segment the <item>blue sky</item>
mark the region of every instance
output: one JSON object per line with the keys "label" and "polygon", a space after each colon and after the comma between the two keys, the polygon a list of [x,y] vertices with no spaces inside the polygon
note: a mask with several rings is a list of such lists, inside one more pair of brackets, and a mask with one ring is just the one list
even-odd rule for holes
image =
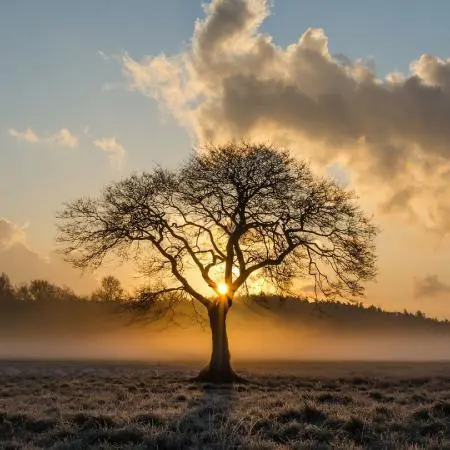
{"label": "blue sky", "polygon": [[308,27],[323,28],[330,39],[330,49],[332,53],[342,53],[351,58],[374,58],[378,72],[384,74],[395,70],[408,71],[410,62],[416,59],[423,53],[429,53],[446,58],[449,54],[450,30],[448,26],[448,19],[450,12],[450,3],[445,0],[436,0],[432,2],[426,2],[419,0],[344,0],[340,1],[322,0],[284,0],[276,2],[272,16],[267,20],[265,27],[281,45],[295,41],[300,33]]}
{"label": "blue sky", "polygon": [[[188,47],[196,19],[204,16],[201,1],[193,0],[81,0],[70,2],[55,0],[17,0],[9,2],[0,2],[0,52],[3,70],[0,87],[0,216],[20,226],[27,224],[28,245],[40,252],[49,252],[54,246],[55,212],[63,202],[78,196],[97,192],[107,181],[119,178],[134,170],[145,170],[157,164],[174,166],[188,154],[191,144],[188,134],[154,101],[128,89],[119,62],[113,57],[127,51],[136,61],[146,55],[175,54]],[[425,52],[444,58],[450,55],[450,3],[445,0],[427,2],[416,0],[339,0],[274,0],[270,17],[262,24],[262,31],[271,35],[277,44],[284,46],[295,42],[308,27],[322,27],[329,38],[331,54],[343,54],[352,59],[373,60],[378,74],[383,75],[393,71],[409,72],[409,63]],[[126,156],[120,168],[110,164],[106,154],[93,141],[113,138],[126,150]],[[52,144],[51,137],[64,127],[79,139],[78,146],[71,148]],[[22,132],[31,128],[42,142],[34,144],[16,139],[8,132],[12,129]]]}

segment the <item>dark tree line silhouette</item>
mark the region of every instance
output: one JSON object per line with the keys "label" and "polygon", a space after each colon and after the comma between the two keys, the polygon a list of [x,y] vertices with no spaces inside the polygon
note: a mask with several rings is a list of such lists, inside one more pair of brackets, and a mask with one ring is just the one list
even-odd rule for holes
{"label": "dark tree line silhouette", "polygon": [[[103,278],[98,289],[88,295],[77,295],[72,289],[60,287],[45,280],[33,280],[28,283],[17,285],[12,284],[8,276],[3,273],[0,277],[0,336],[31,336],[43,333],[57,335],[90,333],[94,334],[117,330],[123,327],[129,327],[131,315],[124,314],[125,309],[121,308],[121,304],[128,304],[129,295],[123,288],[117,278],[110,276]],[[362,331],[372,330],[381,332],[385,329],[400,331],[432,331],[450,333],[450,325],[448,320],[441,321],[428,317],[422,312],[388,312],[378,307],[332,300],[322,300],[319,306],[314,299],[290,296],[278,296],[261,294],[236,298],[236,306],[244,317],[251,311],[262,311],[302,329],[302,327],[313,326],[326,329]],[[143,322],[144,326],[151,326],[153,311],[149,310],[149,322]],[[190,304],[185,306],[187,311],[191,308]],[[142,322],[138,322],[135,326],[140,326]],[[191,325],[196,323],[190,320]],[[183,305],[177,305],[182,309]]]}
{"label": "dark tree line silhouette", "polygon": [[58,286],[46,280],[38,279],[17,285],[12,284],[7,274],[2,273],[0,277],[0,335],[7,336],[25,337],[31,335],[44,333],[57,335],[70,334],[96,333],[104,331],[112,326],[120,326],[122,318],[116,317],[117,305],[127,297],[117,278],[110,276],[103,278],[99,287],[89,295],[78,295],[71,288]]}

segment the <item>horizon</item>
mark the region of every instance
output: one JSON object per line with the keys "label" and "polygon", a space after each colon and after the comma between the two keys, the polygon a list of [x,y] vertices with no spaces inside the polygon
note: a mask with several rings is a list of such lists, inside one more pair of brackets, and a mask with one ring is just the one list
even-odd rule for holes
{"label": "horizon", "polygon": [[[423,310],[394,310],[384,309],[376,305],[367,303],[363,298],[356,299],[334,298],[322,298],[317,300],[311,296],[303,295],[296,295],[292,292],[288,293],[274,293],[261,291],[252,293],[241,293],[234,296],[234,301],[247,307],[246,300],[255,299],[255,305],[257,305],[259,299],[264,299],[264,302],[274,300],[282,305],[287,301],[291,301],[313,305],[317,305],[318,311],[324,305],[338,305],[368,311],[374,310],[378,313],[397,316],[413,317],[424,320],[445,324],[450,322],[450,319],[427,315]],[[68,286],[52,283],[44,279],[36,279],[17,284],[11,283],[13,302],[30,301],[39,301],[33,294],[31,284],[35,281],[49,283],[48,288],[56,288],[56,292],[70,296],[65,300],[74,301],[80,301],[107,302],[111,301],[119,303],[128,301],[135,298],[138,291],[129,291],[120,284],[120,289],[123,289],[122,297],[114,299],[106,299],[101,296],[101,281],[91,292],[79,293]],[[25,293],[20,290],[23,289],[28,290],[28,299],[17,299],[16,295]],[[1,272],[0,277],[12,282],[7,273]],[[268,311],[277,312],[277,310],[269,307]],[[104,278],[113,276],[107,273]],[[215,295],[212,295],[208,298],[213,299]],[[8,300],[7,295],[3,300]],[[0,302],[0,309],[3,306]],[[149,314],[151,318],[151,310]]]}

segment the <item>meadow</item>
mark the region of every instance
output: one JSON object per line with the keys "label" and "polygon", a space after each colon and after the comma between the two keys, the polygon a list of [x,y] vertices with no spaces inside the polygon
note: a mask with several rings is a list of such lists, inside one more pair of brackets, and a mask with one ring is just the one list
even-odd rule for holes
{"label": "meadow", "polygon": [[310,362],[235,362],[236,369],[250,382],[231,386],[193,383],[190,379],[201,368],[201,363],[128,363],[87,361],[58,362],[2,361],[0,365],[0,448],[5,449],[178,449],[364,449],[450,449],[450,363]]}

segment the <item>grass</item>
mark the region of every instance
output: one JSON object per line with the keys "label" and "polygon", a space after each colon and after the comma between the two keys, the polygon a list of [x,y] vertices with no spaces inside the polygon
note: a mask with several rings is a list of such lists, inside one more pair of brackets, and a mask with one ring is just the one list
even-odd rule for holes
{"label": "grass", "polygon": [[327,449],[450,449],[450,364],[355,364],[349,363],[245,364],[237,365],[253,382],[245,385],[221,386],[196,384],[186,380],[195,372],[191,364],[166,365],[148,364],[2,362],[0,366],[0,448],[5,449],[177,449]]}

